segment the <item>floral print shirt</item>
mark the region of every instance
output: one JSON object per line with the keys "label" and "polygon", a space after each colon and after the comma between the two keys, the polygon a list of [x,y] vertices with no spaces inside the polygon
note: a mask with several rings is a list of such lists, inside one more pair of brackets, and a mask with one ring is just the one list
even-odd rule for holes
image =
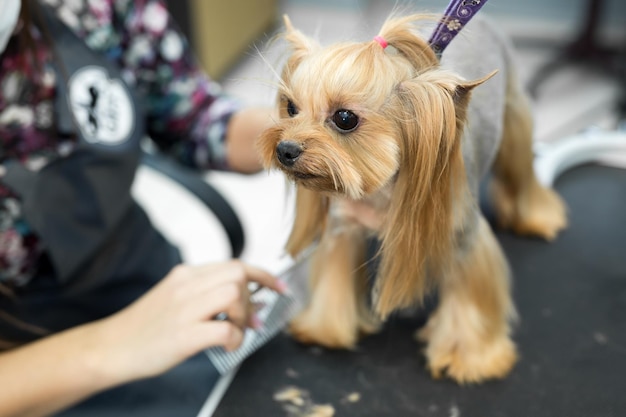
{"label": "floral print shirt", "polygon": [[[103,54],[118,65],[126,81],[145,98],[147,127],[148,133],[158,146],[185,164],[198,169],[226,169],[224,140],[228,121],[233,113],[239,108],[238,103],[222,94],[219,85],[208,78],[196,62],[185,39],[170,18],[162,0],[39,0],[55,10],[59,18],[81,38],[90,48]],[[0,57],[0,163],[13,158],[34,169],[73,150],[74,139],[62,138],[54,134],[54,106],[56,75],[52,68],[52,53],[35,28],[24,28],[20,30],[31,30],[35,39],[35,51],[41,64],[38,70],[29,65],[23,50],[19,50],[15,36]],[[36,272],[37,260],[42,251],[38,238],[22,218],[19,198],[3,184],[0,176],[0,284],[25,285]]]}

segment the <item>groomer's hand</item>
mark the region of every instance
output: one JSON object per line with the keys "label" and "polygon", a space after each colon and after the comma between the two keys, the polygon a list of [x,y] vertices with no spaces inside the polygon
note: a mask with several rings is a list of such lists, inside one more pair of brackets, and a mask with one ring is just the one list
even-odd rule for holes
{"label": "groomer's hand", "polygon": [[[237,261],[231,261],[203,266],[177,266],[156,286],[133,304],[102,322],[99,330],[102,346],[102,358],[108,362],[107,367],[124,381],[128,381],[161,374],[191,356],[210,346],[222,346],[229,351],[235,349],[241,344],[245,327],[260,327],[251,303],[247,284],[252,281],[279,292],[285,291],[285,285],[266,272]],[[212,319],[220,313],[227,313],[228,320],[220,321]]]}

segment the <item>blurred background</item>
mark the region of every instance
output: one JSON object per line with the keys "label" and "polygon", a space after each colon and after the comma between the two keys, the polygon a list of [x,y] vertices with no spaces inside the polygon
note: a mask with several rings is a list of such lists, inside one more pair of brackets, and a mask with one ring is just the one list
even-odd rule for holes
{"label": "blurred background", "polygon": [[[538,143],[563,140],[572,135],[590,129],[623,129],[626,104],[626,2],[619,0],[491,0],[480,12],[493,17],[501,30],[512,37],[516,50],[519,74],[532,95],[536,120],[535,139]],[[383,20],[396,6],[408,11],[442,13],[448,0],[428,0],[396,2],[389,0],[231,0],[191,0],[186,2],[169,1],[173,15],[188,36],[202,64],[212,77],[220,81],[225,91],[249,105],[273,105],[275,76],[284,58],[284,44],[269,41],[282,27],[281,14],[287,13],[296,27],[324,44],[340,40],[366,40],[375,35]],[[284,263],[283,248],[291,222],[292,195],[281,174],[265,172],[247,177],[226,173],[211,172],[206,178],[229,199],[241,218],[247,237],[242,259],[277,273]],[[191,263],[225,259],[230,255],[226,237],[219,224],[201,205],[165,179],[142,168],[134,190],[137,197],[147,207],[149,214],[171,239],[181,245],[184,257]],[[184,198],[197,209],[182,216],[175,213]]]}

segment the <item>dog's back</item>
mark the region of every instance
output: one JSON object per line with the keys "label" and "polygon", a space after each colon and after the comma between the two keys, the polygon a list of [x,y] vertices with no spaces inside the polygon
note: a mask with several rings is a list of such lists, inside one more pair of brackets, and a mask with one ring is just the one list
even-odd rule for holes
{"label": "dog's back", "polygon": [[441,62],[442,67],[453,71],[468,80],[478,79],[497,69],[497,74],[473,91],[468,111],[468,116],[463,143],[463,152],[470,189],[477,193],[478,182],[487,173],[496,155],[503,133],[504,115],[507,95],[511,93],[510,88],[517,83],[512,68],[511,46],[506,38],[485,18],[477,15],[460,33],[444,52]]}
{"label": "dog's back", "polygon": [[443,67],[451,70],[467,79],[475,79],[498,69],[499,73],[472,91],[462,146],[468,185],[471,192],[477,200],[480,181],[491,168],[492,175],[489,196],[500,227],[511,229],[520,234],[538,235],[551,240],[566,224],[565,205],[552,190],[543,187],[537,182],[533,169],[532,137],[533,131],[532,113],[528,98],[516,76],[512,46],[508,38],[498,31],[487,18],[476,16],[444,52],[441,63]]}

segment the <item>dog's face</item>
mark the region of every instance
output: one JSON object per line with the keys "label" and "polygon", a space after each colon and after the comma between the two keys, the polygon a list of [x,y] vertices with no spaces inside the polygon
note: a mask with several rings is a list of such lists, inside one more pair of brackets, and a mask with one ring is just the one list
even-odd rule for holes
{"label": "dog's face", "polygon": [[440,70],[438,62],[427,42],[400,32],[397,47],[388,52],[376,42],[334,44],[324,49],[294,29],[287,19],[286,37],[293,49],[283,71],[278,96],[280,120],[262,135],[259,142],[263,163],[268,168],[277,167],[298,184],[315,191],[340,194],[357,200],[378,190],[395,177],[402,165],[421,163],[413,157],[418,153],[426,164],[423,170],[435,165],[442,152],[445,159],[457,135],[457,121],[463,120],[469,91],[485,79],[467,84],[453,74]]}
{"label": "dog's face", "polygon": [[372,53],[384,54],[383,50],[375,51],[360,44],[342,44],[323,49],[319,48],[311,49],[296,63],[286,67],[278,96],[280,118],[278,124],[263,135],[260,142],[263,159],[266,167],[277,167],[298,184],[316,191],[335,193],[358,199],[379,189],[391,180],[398,171],[400,163],[400,149],[397,116],[389,99],[399,80],[409,78],[413,72],[408,65],[394,65],[390,59],[387,66],[384,59],[378,59],[381,65],[371,67]]}

